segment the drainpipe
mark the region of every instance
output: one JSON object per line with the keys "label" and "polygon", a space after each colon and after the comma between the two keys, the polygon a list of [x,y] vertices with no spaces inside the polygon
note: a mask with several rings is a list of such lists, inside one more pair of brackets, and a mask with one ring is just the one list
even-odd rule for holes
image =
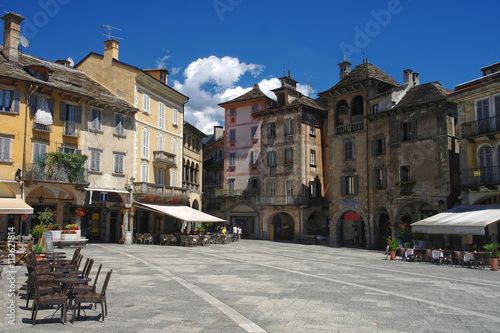
{"label": "drainpipe", "polygon": [[372,148],[369,141],[369,132],[368,121],[365,117],[366,125],[366,129],[365,133],[366,137],[366,150],[365,148],[366,154],[366,184],[367,206],[367,218],[368,220],[366,226],[367,233],[369,237],[365,246],[367,249],[373,246],[371,240],[373,237],[372,233],[370,230],[371,215],[370,212],[370,179],[369,160],[372,153],[368,150]]}
{"label": "drainpipe", "polygon": [[[28,117],[30,105],[30,98],[33,93],[38,89],[37,85],[33,86],[31,83],[26,93],[26,99],[25,103],[26,107],[25,114],[24,140],[23,145],[22,171],[22,175],[26,175],[26,157],[27,135]],[[24,201],[24,180],[22,180],[21,183],[21,197]]]}

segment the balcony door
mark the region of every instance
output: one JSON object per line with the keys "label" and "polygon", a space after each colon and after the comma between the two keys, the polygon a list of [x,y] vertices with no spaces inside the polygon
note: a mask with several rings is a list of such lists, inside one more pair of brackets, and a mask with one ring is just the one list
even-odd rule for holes
{"label": "balcony door", "polygon": [[481,173],[480,172],[481,182],[479,182],[483,185],[492,184],[493,182],[493,164],[492,147],[488,145],[485,145],[480,148],[478,155],[478,162]]}

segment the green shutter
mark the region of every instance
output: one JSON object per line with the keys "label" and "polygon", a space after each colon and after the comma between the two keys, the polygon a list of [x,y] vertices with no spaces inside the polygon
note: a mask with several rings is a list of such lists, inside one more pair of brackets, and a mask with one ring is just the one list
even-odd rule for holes
{"label": "green shutter", "polygon": [[353,191],[354,193],[352,194],[357,195],[358,193],[358,175],[353,176],[354,178],[354,191]]}
{"label": "green shutter", "polygon": [[66,117],[67,105],[65,102],[60,102],[60,120],[62,121],[66,121]]}
{"label": "green shutter", "polygon": [[37,96],[35,95],[31,95],[30,98],[30,114],[36,114],[37,110]]}
{"label": "green shutter", "polygon": [[12,109],[14,113],[20,113],[20,106],[21,92],[18,90],[14,90],[13,93],[13,100]]}
{"label": "green shutter", "polygon": [[341,176],[340,182],[341,186],[341,195],[346,195],[346,178],[345,176]]}
{"label": "green shutter", "polygon": [[410,123],[410,135],[411,141],[413,141],[417,140],[417,133],[416,120],[411,120]]}

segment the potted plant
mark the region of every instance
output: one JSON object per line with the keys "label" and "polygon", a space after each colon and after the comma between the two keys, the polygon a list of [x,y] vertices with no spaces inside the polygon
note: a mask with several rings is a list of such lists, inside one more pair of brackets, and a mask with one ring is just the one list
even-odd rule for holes
{"label": "potted plant", "polygon": [[79,239],[81,235],[81,231],[78,225],[76,224],[69,224],[65,226],[65,230],[63,230],[62,235],[66,235],[61,237],[63,237],[67,240],[69,239],[73,240],[77,240]]}
{"label": "potted plant", "polygon": [[489,260],[490,264],[491,270],[496,271],[498,270],[498,259],[500,255],[500,245],[497,243],[489,243],[483,246],[486,252],[487,251],[489,252],[490,258]]}
{"label": "potted plant", "polygon": [[395,237],[389,237],[387,240],[387,241],[389,248],[390,254],[390,258],[391,260],[395,260],[397,251],[400,247],[399,244],[399,240]]}
{"label": "potted plant", "polygon": [[45,250],[43,246],[37,244],[33,246],[33,250],[35,253],[38,262],[39,261],[43,259],[43,258],[42,254],[45,253]]}
{"label": "potted plant", "polygon": [[34,239],[38,240],[43,234],[45,232],[50,230],[44,225],[42,224],[38,224],[40,225],[36,225],[31,229],[30,233]]}
{"label": "potted plant", "polygon": [[60,225],[61,224],[53,223],[47,226],[52,235],[52,239],[55,241],[57,241],[61,239],[61,231],[62,229]]}
{"label": "potted plant", "polygon": [[52,224],[54,220],[55,214],[52,210],[47,207],[46,207],[44,211],[38,213],[38,218],[41,224],[45,225]]}

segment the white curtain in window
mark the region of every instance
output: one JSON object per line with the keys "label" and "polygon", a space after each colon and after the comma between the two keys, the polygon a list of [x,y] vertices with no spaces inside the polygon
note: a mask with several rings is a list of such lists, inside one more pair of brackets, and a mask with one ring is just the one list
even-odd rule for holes
{"label": "white curtain in window", "polygon": [[52,125],[53,123],[53,118],[46,98],[42,96],[37,96],[37,111],[34,117],[34,122],[43,125]]}

